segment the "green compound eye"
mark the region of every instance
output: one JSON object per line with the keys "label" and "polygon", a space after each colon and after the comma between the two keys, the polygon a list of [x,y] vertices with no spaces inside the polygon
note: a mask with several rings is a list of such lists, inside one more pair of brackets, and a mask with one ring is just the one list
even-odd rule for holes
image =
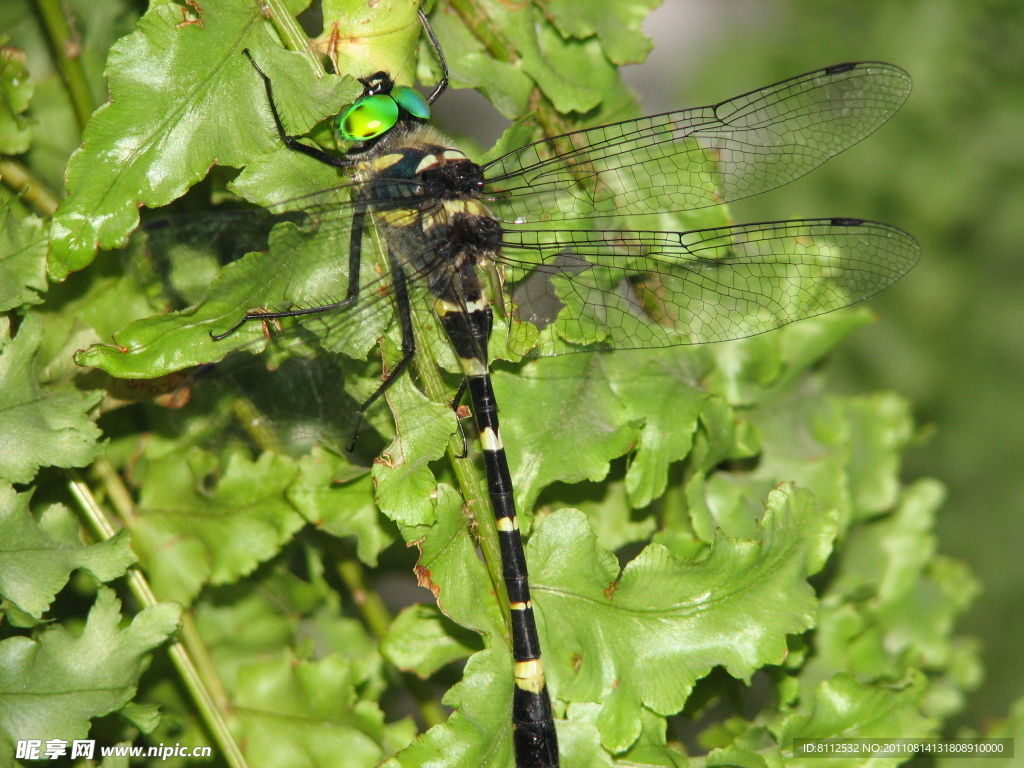
{"label": "green compound eye", "polygon": [[396,124],[399,114],[399,104],[391,95],[379,94],[359,99],[339,117],[339,126],[342,136],[348,141],[367,141],[377,137],[388,131]]}
{"label": "green compound eye", "polygon": [[404,86],[395,86],[392,90],[390,95],[398,104],[403,109],[412,116],[418,119],[427,120],[430,116],[430,108],[426,100],[419,92],[412,88]]}

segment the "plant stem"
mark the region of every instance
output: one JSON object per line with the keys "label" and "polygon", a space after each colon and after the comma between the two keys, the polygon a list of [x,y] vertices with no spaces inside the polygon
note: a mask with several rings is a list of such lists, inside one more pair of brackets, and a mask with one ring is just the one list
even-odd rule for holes
{"label": "plant stem", "polygon": [[[486,481],[476,464],[469,458],[457,458],[455,450],[449,445],[448,455],[468,510],[476,524],[477,539],[483,553],[485,563],[494,593],[498,599],[507,634],[511,633],[509,601],[505,587],[501,563],[501,555],[496,524],[490,504]],[[430,345],[424,341],[426,335],[423,330],[421,313],[414,313],[414,321],[417,339],[417,371],[428,397],[436,402],[445,402],[448,398],[448,391],[441,376],[439,367],[433,357]]]}
{"label": "plant stem", "polygon": [[121,519],[130,531],[137,523],[134,511],[134,502],[129,491],[114,467],[105,455],[101,455],[94,462],[92,466],[93,471],[98,475],[110,500]]}
{"label": "plant stem", "polygon": [[[233,737],[220,711],[229,707],[228,701],[201,639],[190,616],[183,616],[181,639],[172,639],[168,646],[168,653],[183,682],[193,698],[206,725],[230,768],[247,768],[247,763]],[[68,470],[70,491],[77,501],[91,532],[98,540],[108,540],[117,533],[87,485],[76,470]],[[143,572],[133,565],[126,574],[129,589],[142,607],[154,607],[158,602]]]}
{"label": "plant stem", "polygon": [[45,218],[52,218],[60,202],[52,191],[37,177],[23,165],[8,158],[0,158],[0,177],[9,188],[21,195],[20,200],[30,207],[34,212]]}
{"label": "plant stem", "polygon": [[[339,562],[338,572],[353,598],[365,621],[378,641],[383,641],[391,625],[392,616],[378,594],[367,582],[363,567],[356,558],[349,555]],[[446,721],[446,713],[424,680],[409,672],[401,672],[401,682],[416,700],[421,717],[428,728]]]}
{"label": "plant stem", "polygon": [[350,555],[341,560],[338,566],[339,575],[348,588],[355,603],[371,631],[378,640],[382,640],[386,635],[391,623],[392,617],[383,602],[378,593],[369,586],[360,563]]}
{"label": "plant stem", "polygon": [[280,436],[269,424],[265,415],[261,413],[251,399],[238,393],[231,401],[231,412],[235,420],[257,447],[262,451],[266,451],[279,455],[285,455],[286,451]]}
{"label": "plant stem", "polygon": [[324,77],[326,73],[319,56],[313,54],[309,39],[295,17],[289,11],[283,0],[261,0],[268,11],[268,17],[281,38],[285,47],[290,50],[306,53],[316,69],[318,77]]}
{"label": "plant stem", "polygon": [[80,58],[81,48],[80,38],[72,32],[60,0],[35,0],[36,9],[42,21],[52,48],[58,60],[63,77],[68,89],[80,131],[84,129],[95,107]]}

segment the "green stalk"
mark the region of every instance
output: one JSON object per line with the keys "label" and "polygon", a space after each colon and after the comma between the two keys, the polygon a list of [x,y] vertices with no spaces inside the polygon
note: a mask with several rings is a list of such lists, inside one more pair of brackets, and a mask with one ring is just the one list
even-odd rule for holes
{"label": "green stalk", "polygon": [[[341,560],[338,566],[338,572],[349,591],[366,624],[379,642],[385,638],[392,622],[392,617],[379,595],[366,580],[362,564],[355,558],[350,555]],[[401,682],[412,695],[416,701],[421,717],[428,728],[444,722],[448,718],[443,708],[434,696],[428,685],[414,673],[401,672]]]}
{"label": "green stalk", "polygon": [[9,188],[20,194],[20,201],[29,206],[36,214],[47,219],[52,218],[59,204],[58,198],[45,184],[22,164],[8,158],[0,158],[0,177]]}
{"label": "green stalk", "polygon": [[378,640],[382,640],[386,635],[392,621],[392,617],[379,595],[367,582],[362,566],[356,559],[347,555],[338,565],[338,572],[370,630]]}
{"label": "green stalk", "polygon": [[268,18],[280,37],[285,47],[289,50],[306,53],[316,69],[318,77],[324,77],[326,73],[320,57],[312,53],[309,39],[295,17],[290,13],[284,0],[262,0],[263,4],[267,11]]}
{"label": "green stalk", "polygon": [[[196,704],[200,715],[230,768],[247,768],[246,760],[234,739],[221,713],[229,707],[229,703],[201,639],[189,615],[185,613],[180,639],[172,639],[168,646],[168,653],[180,677]],[[91,490],[78,471],[68,470],[70,491],[77,501],[90,530],[98,540],[108,540],[116,534],[115,529],[93,495]],[[133,565],[126,574],[129,588],[138,603],[145,608],[155,606],[158,602],[143,572]],[[115,487],[121,483],[119,477],[111,496],[120,503],[130,496],[125,488],[123,493]]]}
{"label": "green stalk", "polygon": [[80,130],[84,130],[95,108],[80,57],[81,42],[78,36],[73,34],[64,12],[64,8],[59,0],[35,0],[36,9],[43,24],[51,46],[58,60],[63,77],[66,84]]}
{"label": "green stalk", "polygon": [[[467,458],[457,458],[455,449],[449,445],[448,455],[467,507],[476,524],[476,533],[494,593],[498,598],[507,633],[511,633],[509,601],[505,587],[501,563],[501,555],[496,524],[491,506],[485,477],[475,462]],[[443,381],[439,367],[431,352],[430,344],[425,342],[421,313],[414,312],[415,334],[417,338],[417,372],[428,397],[436,402],[445,402],[449,397],[449,392]]]}

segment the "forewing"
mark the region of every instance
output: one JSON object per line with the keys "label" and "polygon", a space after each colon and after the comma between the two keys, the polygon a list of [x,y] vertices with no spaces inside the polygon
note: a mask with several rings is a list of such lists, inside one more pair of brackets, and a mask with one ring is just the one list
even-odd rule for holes
{"label": "forewing", "polygon": [[871,62],[838,65],[814,71],[716,104],[595,127],[527,145],[484,166],[488,202],[502,221],[521,223],[699,209],[758,194],[797,179],[874,132],[898,110],[912,90],[909,74],[890,64]]}

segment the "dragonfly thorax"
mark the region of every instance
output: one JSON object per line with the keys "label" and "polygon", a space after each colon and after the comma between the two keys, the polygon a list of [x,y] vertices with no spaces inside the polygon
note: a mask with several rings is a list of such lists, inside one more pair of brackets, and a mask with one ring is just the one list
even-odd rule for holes
{"label": "dragonfly thorax", "polygon": [[[456,149],[446,149],[434,157],[434,162],[430,164],[421,164],[420,176],[428,193],[442,199],[479,198],[483,189],[484,183],[482,169]],[[429,163],[429,157],[424,159]]]}
{"label": "dragonfly thorax", "polygon": [[502,245],[502,227],[480,198],[483,185],[482,169],[458,150],[444,146],[441,135],[427,128],[388,136],[359,166],[360,174],[370,191],[367,204],[392,254],[413,274],[428,275],[427,282],[434,297],[473,302],[481,296],[481,286],[474,274],[475,268],[495,258]]}
{"label": "dragonfly thorax", "polygon": [[361,174],[373,185],[372,197],[386,207],[394,200],[404,200],[403,205],[412,197],[422,201],[429,206],[433,201],[480,197],[484,184],[483,172],[480,166],[470,160],[460,151],[434,142],[440,136],[432,131],[422,129],[394,135],[375,147],[371,158],[360,163]]}

